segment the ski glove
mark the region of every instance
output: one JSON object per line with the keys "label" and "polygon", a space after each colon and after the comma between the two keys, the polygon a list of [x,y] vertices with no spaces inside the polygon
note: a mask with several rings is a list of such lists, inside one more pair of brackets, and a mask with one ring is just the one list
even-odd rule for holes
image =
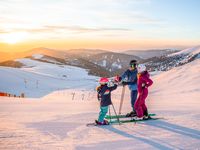
{"label": "ski glove", "polygon": [[117,77],[116,75],[114,81],[116,82],[120,82],[121,79],[120,78],[118,74]]}
{"label": "ski glove", "polygon": [[122,85],[128,85],[128,82],[126,82],[122,81]]}

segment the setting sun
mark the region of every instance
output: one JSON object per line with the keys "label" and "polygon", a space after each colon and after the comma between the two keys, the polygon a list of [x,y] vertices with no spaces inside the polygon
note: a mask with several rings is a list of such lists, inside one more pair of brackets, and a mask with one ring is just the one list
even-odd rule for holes
{"label": "setting sun", "polygon": [[9,33],[2,35],[2,37],[1,38],[4,43],[11,44],[16,44],[16,43],[24,41],[27,37],[28,33],[24,32],[15,32],[13,33]]}

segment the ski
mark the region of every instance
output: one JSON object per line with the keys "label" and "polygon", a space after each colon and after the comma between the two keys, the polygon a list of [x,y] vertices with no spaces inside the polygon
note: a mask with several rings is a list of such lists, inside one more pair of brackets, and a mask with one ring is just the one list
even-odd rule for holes
{"label": "ski", "polygon": [[[125,115],[117,115],[119,116],[114,115],[110,116],[111,115],[108,115],[104,118],[107,119],[111,119],[124,118],[134,118],[132,117],[128,117]],[[149,116],[156,116],[156,114],[149,114]]]}
{"label": "ski", "polygon": [[97,124],[94,122],[92,123],[88,123],[85,125],[89,127],[90,126],[106,126],[111,124],[107,124],[101,125]]}
{"label": "ski", "polygon": [[[139,122],[143,122],[153,120],[157,120],[162,119],[164,118],[152,118],[150,119],[138,119],[124,120],[120,120],[120,124],[127,123],[128,123],[135,122],[133,123]],[[112,121],[108,123],[112,124],[118,124],[119,123],[118,120],[112,120]]]}
{"label": "ski", "polygon": [[97,126],[97,124],[95,123],[87,123],[86,126]]}
{"label": "ski", "polygon": [[132,123],[142,122],[154,120],[165,119],[161,117],[152,117],[154,118],[146,119],[133,119],[129,120],[131,119],[127,120],[122,120],[118,121],[117,119],[109,121],[109,124],[105,125],[99,125],[95,123],[96,122],[86,124],[86,126],[89,126],[87,127],[92,126],[102,126],[113,125],[117,124],[115,125],[119,124],[130,123],[134,122]]}

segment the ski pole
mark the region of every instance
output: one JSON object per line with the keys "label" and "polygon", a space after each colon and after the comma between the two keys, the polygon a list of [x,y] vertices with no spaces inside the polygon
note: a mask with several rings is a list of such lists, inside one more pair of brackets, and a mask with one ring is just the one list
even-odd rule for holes
{"label": "ski pole", "polygon": [[111,123],[111,114],[110,107],[109,105],[109,111],[110,121]]}
{"label": "ski pole", "polygon": [[112,106],[115,114],[119,123],[120,126],[120,121],[115,109],[113,104],[112,102]]}
{"label": "ski pole", "polygon": [[122,89],[121,100],[120,101],[119,114],[121,114],[122,107],[124,98],[125,90],[125,85],[123,85]]}

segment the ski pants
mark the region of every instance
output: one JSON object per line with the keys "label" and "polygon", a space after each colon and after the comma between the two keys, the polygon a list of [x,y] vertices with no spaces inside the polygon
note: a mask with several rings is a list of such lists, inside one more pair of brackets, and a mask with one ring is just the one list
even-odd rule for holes
{"label": "ski pants", "polygon": [[138,90],[131,90],[131,96],[130,94],[131,98],[131,104],[133,111],[135,110],[134,107],[137,97],[138,92],[136,91]]}
{"label": "ski pants", "polygon": [[109,106],[103,106],[105,107],[100,107],[100,111],[98,119],[99,122],[103,122],[106,115],[108,111]]}
{"label": "ski pants", "polygon": [[143,117],[144,115],[148,115],[147,108],[145,104],[145,99],[147,98],[148,94],[148,89],[146,88],[144,88],[141,94],[140,92],[138,98],[136,101],[134,107],[138,118],[139,117]]}

